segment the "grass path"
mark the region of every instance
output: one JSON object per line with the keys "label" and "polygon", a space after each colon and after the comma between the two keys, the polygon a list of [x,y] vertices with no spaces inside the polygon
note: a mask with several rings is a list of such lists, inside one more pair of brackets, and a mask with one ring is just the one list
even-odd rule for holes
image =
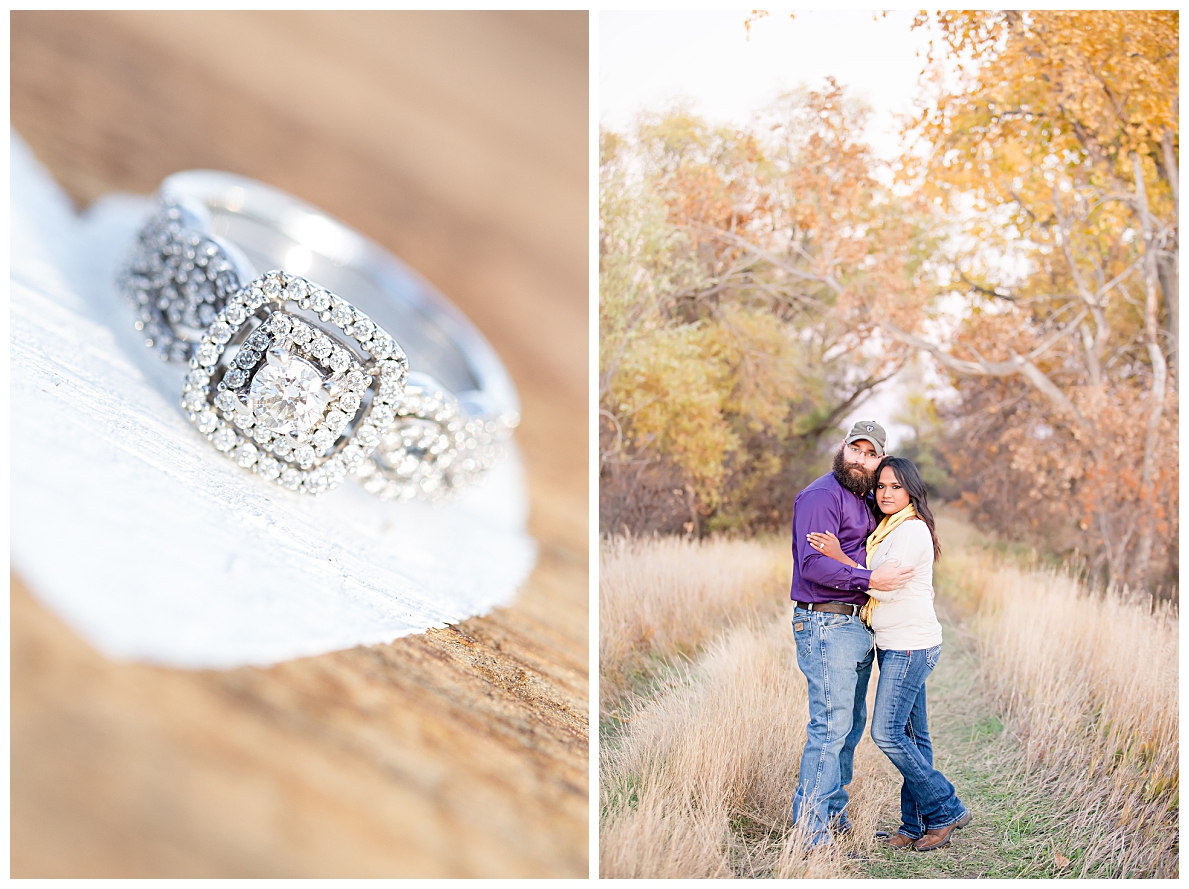
{"label": "grass path", "polygon": [[[861,841],[864,860],[859,861],[854,876],[874,878],[970,878],[1057,877],[1063,874],[1056,864],[1054,838],[1058,832],[1059,814],[1040,789],[1024,778],[1021,754],[1015,741],[1005,729],[977,685],[978,660],[972,640],[957,625],[953,608],[940,595],[937,601],[945,639],[941,660],[927,683],[930,727],[937,767],[948,777],[974,818],[966,828],[955,833],[950,846],[932,853],[899,852]],[[899,823],[899,792],[880,810],[880,828],[894,831]],[[879,758],[888,780],[898,787],[899,776],[886,757]]]}

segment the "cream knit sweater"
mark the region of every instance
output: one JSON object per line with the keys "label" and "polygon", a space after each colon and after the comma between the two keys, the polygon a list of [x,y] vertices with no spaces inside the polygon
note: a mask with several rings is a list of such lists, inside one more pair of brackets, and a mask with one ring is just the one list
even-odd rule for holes
{"label": "cream knit sweater", "polygon": [[942,628],[936,617],[933,604],[934,592],[932,584],[933,544],[928,527],[923,520],[915,519],[906,522],[893,530],[870,557],[868,568],[875,569],[886,560],[898,559],[902,567],[915,567],[915,574],[906,586],[894,591],[868,590],[869,594],[878,600],[878,606],[872,610],[871,622],[877,648],[888,650],[915,650],[933,647],[942,643]]}

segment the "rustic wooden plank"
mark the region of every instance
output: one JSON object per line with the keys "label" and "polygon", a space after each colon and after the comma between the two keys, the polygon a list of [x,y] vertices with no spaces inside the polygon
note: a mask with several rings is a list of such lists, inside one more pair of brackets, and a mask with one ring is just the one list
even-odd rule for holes
{"label": "rustic wooden plank", "polygon": [[481,327],[505,360],[522,394],[524,420],[516,436],[524,452],[541,563],[513,606],[443,631],[259,669],[189,672],[107,661],[89,648],[12,578],[11,868],[14,876],[581,876],[587,874],[587,38],[585,13],[14,13],[10,16],[13,125],[81,206],[113,188],[148,193],[165,174],[194,166],[228,169],[268,181],[325,208],[394,251],[447,293]]}

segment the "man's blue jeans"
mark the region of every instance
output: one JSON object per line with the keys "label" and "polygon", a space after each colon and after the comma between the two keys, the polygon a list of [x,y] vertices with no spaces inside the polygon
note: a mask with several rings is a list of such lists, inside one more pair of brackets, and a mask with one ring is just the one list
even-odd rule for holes
{"label": "man's blue jeans", "polygon": [[921,837],[927,830],[944,828],[954,824],[966,814],[966,809],[957,797],[953,786],[942,773],[933,768],[932,747],[927,725],[925,681],[938,662],[941,649],[940,645],[931,648],[915,650],[877,650],[880,669],[871,732],[873,741],[889,758],[903,776],[901,792],[902,824],[898,832],[914,839]]}
{"label": "man's blue jeans", "polygon": [[866,722],[866,695],[874,658],[873,636],[857,616],[825,613],[795,608],[793,621],[799,667],[808,681],[809,717],[807,737],[792,805],[793,823],[805,827],[808,845],[814,846],[831,842],[829,828],[844,829],[849,826],[845,810],[848,800],[846,787],[852,780],[854,751],[863,733]]}

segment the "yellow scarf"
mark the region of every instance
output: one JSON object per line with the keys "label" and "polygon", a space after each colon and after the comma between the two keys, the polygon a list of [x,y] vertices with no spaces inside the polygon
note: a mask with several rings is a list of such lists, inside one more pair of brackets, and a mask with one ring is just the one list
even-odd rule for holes
{"label": "yellow scarf", "polygon": [[[918,516],[911,501],[906,507],[894,514],[886,516],[882,519],[873,533],[868,537],[865,545],[866,549],[866,564],[870,566],[873,555],[878,546],[898,527],[907,521]],[[870,626],[872,613],[879,603],[877,599],[871,596],[860,611],[860,618],[866,625]]]}

